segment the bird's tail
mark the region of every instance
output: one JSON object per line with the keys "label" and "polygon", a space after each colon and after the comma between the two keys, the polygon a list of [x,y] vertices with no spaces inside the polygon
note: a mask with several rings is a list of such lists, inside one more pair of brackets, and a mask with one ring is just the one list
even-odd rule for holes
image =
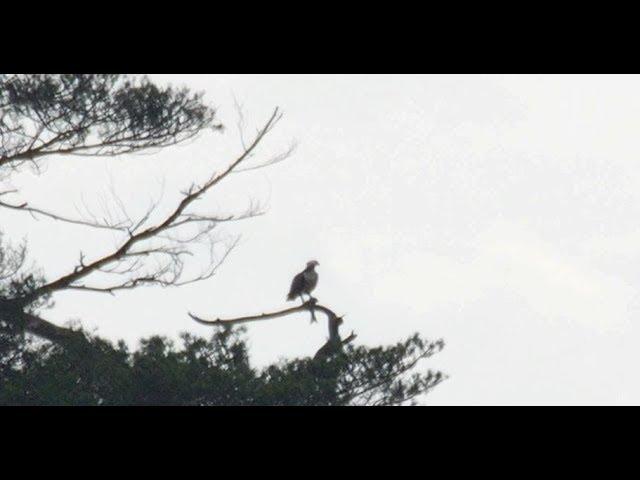
{"label": "bird's tail", "polygon": [[286,298],[288,300],[286,301],[291,301],[295,300],[294,296],[292,294],[288,294]]}

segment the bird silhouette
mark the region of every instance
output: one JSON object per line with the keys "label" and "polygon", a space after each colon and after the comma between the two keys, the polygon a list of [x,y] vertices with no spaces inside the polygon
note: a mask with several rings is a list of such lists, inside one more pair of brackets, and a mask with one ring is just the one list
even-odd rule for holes
{"label": "bird silhouette", "polygon": [[315,270],[315,267],[320,263],[314,260],[307,262],[306,268],[301,272],[296,275],[293,279],[290,290],[287,296],[287,300],[290,301],[294,300],[299,297],[303,303],[305,303],[304,294],[308,295],[310,300],[312,298],[311,293],[316,287],[318,280],[318,274]]}

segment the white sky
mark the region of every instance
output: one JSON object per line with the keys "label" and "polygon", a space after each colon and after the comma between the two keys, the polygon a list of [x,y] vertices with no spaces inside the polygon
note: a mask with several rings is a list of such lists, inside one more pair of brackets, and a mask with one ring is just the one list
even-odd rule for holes
{"label": "white sky", "polygon": [[[319,260],[318,300],[345,316],[344,334],[354,329],[361,344],[390,344],[418,331],[429,338],[445,338],[446,350],[421,365],[440,369],[452,377],[426,397],[426,404],[640,404],[640,378],[634,373],[639,354],[640,330],[635,323],[640,307],[640,171],[638,137],[640,100],[638,76],[593,76],[151,75],[152,79],[206,91],[206,100],[219,107],[219,120],[227,125],[225,133],[206,133],[188,145],[169,148],[157,154],[103,159],[51,158],[40,178],[28,172],[12,180],[30,203],[73,215],[83,200],[95,206],[99,197],[109,198],[109,182],[134,212],[141,212],[164,187],[163,206],[168,209],[184,187],[226,164],[239,149],[233,95],[244,104],[247,120],[258,127],[278,105],[286,115],[262,148],[265,155],[279,151],[295,138],[299,146],[293,158],[267,169],[235,175],[198,205],[204,211],[240,211],[252,199],[268,203],[268,215],[221,228],[221,235],[241,233],[243,241],[213,279],[179,289],[147,288],[112,296],[82,292],[57,294],[55,308],[42,316],[59,323],[78,318],[105,337],[135,342],[142,336],[159,333],[175,337],[181,330],[209,336],[211,329],[193,323],[185,313],[190,310],[203,316],[228,317],[283,308],[291,278],[312,258]],[[10,238],[28,237],[32,257],[52,279],[75,266],[81,248],[88,259],[103,255],[116,244],[114,235],[0,211],[0,224]],[[248,326],[253,361],[259,366],[283,357],[310,355],[326,340],[325,322],[310,325],[306,314]]]}

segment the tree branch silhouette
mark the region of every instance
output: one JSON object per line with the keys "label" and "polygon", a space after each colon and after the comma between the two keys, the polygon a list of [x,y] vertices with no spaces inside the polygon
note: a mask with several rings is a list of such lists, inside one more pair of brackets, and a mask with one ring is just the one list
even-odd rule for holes
{"label": "tree branch silhouette", "polygon": [[[200,198],[226,177],[253,152],[262,139],[273,127],[282,116],[277,107],[269,119],[259,131],[249,146],[222,173],[214,174],[201,186],[192,185],[185,193],[184,197],[169,215],[157,224],[140,231],[129,231],[129,238],[114,251],[89,263],[84,263],[83,259],[71,272],[43,285],[22,297],[15,299],[16,304],[27,305],[42,296],[66,289],[71,289],[110,293],[119,290],[134,288],[140,285],[178,286],[210,278],[219,266],[219,262],[213,265],[208,271],[197,277],[182,281],[182,256],[189,252],[170,245],[139,250],[133,248],[146,240],[158,238],[160,234],[197,220],[201,222],[208,221],[207,231],[211,231],[217,222],[217,218],[213,216],[202,216],[194,217],[186,213],[187,208],[195,201]],[[170,260],[152,272],[130,278],[118,283],[107,286],[96,286],[77,283],[94,272],[122,274],[135,271],[137,264],[129,264],[120,272],[103,270],[108,267],[136,258],[150,256],[164,256]],[[226,256],[233,247],[226,252]]]}
{"label": "tree branch silhouette", "polygon": [[19,204],[12,204],[0,201],[0,207],[2,207],[18,211],[22,211],[30,213],[35,218],[39,215],[58,221],[84,226],[94,228],[121,231],[127,231],[128,225],[124,223],[112,224],[108,222],[100,222],[81,219],[77,219],[66,217],[40,208],[28,206],[30,205],[26,202]]}
{"label": "tree branch silhouette", "polygon": [[[159,201],[153,203],[147,211],[135,217],[128,215],[124,203],[113,191],[116,214],[105,204],[104,215],[95,215],[85,206],[86,212],[74,216],[53,211],[47,206],[39,206],[13,196],[21,193],[13,188],[0,190],[0,210],[29,214],[33,217],[112,232],[116,235],[116,246],[93,258],[80,250],[78,262],[56,278],[48,279],[42,274],[30,278],[27,289],[17,270],[24,262],[17,253],[10,258],[0,252],[0,320],[24,327],[26,331],[53,341],[75,337],[73,330],[57,326],[37,316],[35,310],[46,305],[52,294],[62,291],[79,291],[111,294],[144,286],[178,287],[211,278],[238,243],[239,237],[224,239],[215,234],[220,223],[252,218],[264,212],[252,202],[246,212],[230,215],[200,211],[195,204],[241,166],[251,169],[264,167],[282,160],[292,153],[291,149],[251,166],[257,148],[282,117],[280,109],[275,108],[265,123],[251,136],[243,134],[240,152],[222,170],[214,171],[201,183],[191,183],[166,213],[158,215]],[[214,122],[215,110],[204,104],[200,93],[191,93],[187,88],[158,87],[145,78],[117,75],[0,75],[0,174],[6,178],[28,163],[41,173],[40,165],[44,157],[74,155],[107,157],[165,147],[188,141],[205,129],[221,130],[222,126]],[[203,261],[199,272],[187,270],[189,258],[203,248],[210,259]]]}
{"label": "tree branch silhouette", "polygon": [[42,157],[54,155],[112,156],[174,145],[193,138],[206,127],[221,128],[213,123],[215,111],[202,103],[202,94],[193,94],[187,89],[159,88],[145,77],[133,77],[114,74],[66,74],[58,75],[42,74],[14,75],[0,74],[0,167],[7,166],[15,170],[28,161],[35,169]]}
{"label": "tree branch silhouette", "polygon": [[349,343],[358,336],[352,331],[348,338],[342,339],[339,332],[339,328],[344,323],[343,316],[339,316],[329,308],[319,304],[315,298],[312,298],[301,305],[277,311],[255,315],[225,319],[218,318],[214,320],[207,320],[188,312],[189,316],[198,323],[211,326],[229,326],[243,323],[273,319],[286,316],[300,312],[309,311],[313,314],[316,310],[321,312],[326,315],[328,322],[329,339],[316,353],[314,357],[316,359],[322,358],[330,355],[340,350],[342,346]]}

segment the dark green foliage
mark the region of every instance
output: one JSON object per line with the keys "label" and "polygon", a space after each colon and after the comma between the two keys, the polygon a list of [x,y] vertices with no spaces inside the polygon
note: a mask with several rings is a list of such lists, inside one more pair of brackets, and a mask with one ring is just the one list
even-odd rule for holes
{"label": "dark green foliage", "polygon": [[179,346],[163,337],[152,337],[142,341],[138,350],[130,353],[122,342],[116,346],[95,336],[61,345],[31,340],[17,332],[4,332],[0,337],[0,404],[19,405],[367,405],[379,404],[385,405],[406,403],[437,385],[443,378],[441,374],[432,372],[408,374],[420,359],[430,356],[442,348],[442,342],[428,343],[416,336],[390,347],[369,349],[365,347],[347,348],[344,353],[325,360],[299,359],[284,361],[260,370],[251,367],[245,342],[240,329],[220,329],[208,340],[184,334]]}
{"label": "dark green foliage", "polygon": [[342,351],[330,356],[316,359],[307,358],[282,361],[262,369],[252,368],[242,329],[220,328],[209,340],[183,333],[179,345],[165,338],[156,336],[141,341],[138,349],[131,353],[122,342],[116,345],[78,329],[78,334],[55,343],[39,340],[26,333],[18,315],[5,306],[2,299],[10,299],[40,285],[43,281],[31,273],[23,273],[25,249],[2,243],[0,238],[0,271],[6,274],[0,280],[0,405],[388,405],[409,403],[441,382],[444,377],[438,372],[414,372],[418,362],[442,350],[443,341],[427,342],[417,334],[393,346],[371,348],[347,345]]}
{"label": "dark green foliage", "polygon": [[45,74],[11,75],[0,74],[0,165],[9,164],[14,167],[20,163],[53,153],[92,155],[115,155],[153,147],[162,147],[178,143],[192,137],[207,127],[221,128],[213,124],[214,110],[202,104],[202,95],[191,93],[188,89],[160,88],[143,77],[111,74]]}
{"label": "dark green foliage", "polygon": [[[15,246],[4,240],[2,232],[0,230],[0,313],[3,312],[4,301],[10,300],[24,296],[35,290],[45,283],[43,278],[34,267],[28,267],[26,264],[26,242],[22,242],[19,246]],[[33,311],[40,308],[51,306],[50,295],[44,295],[26,307],[25,311]],[[0,323],[2,320],[1,315],[0,316]]]}

